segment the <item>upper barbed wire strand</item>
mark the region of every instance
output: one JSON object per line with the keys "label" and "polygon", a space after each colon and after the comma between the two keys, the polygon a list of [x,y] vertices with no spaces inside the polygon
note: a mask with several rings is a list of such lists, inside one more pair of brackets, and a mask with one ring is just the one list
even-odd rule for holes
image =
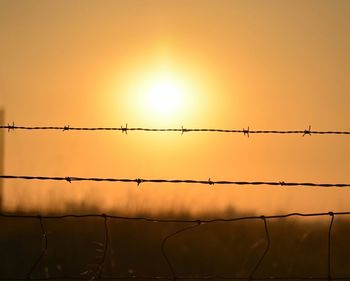
{"label": "upper barbed wire strand", "polygon": [[179,132],[183,133],[192,132],[206,132],[229,133],[239,133],[249,137],[250,134],[301,134],[302,136],[309,135],[350,135],[350,131],[343,131],[329,130],[325,131],[311,130],[311,126],[308,127],[308,129],[298,130],[253,130],[248,127],[247,129],[228,129],[206,128],[184,128],[183,126],[180,128],[154,128],[132,127],[128,127],[128,125],[119,127],[71,127],[70,125],[60,126],[18,126],[13,123],[9,124],[0,126],[0,129],[5,129],[9,131],[20,130],[45,130],[72,131],[121,131],[122,133],[126,133],[129,131],[159,132]]}

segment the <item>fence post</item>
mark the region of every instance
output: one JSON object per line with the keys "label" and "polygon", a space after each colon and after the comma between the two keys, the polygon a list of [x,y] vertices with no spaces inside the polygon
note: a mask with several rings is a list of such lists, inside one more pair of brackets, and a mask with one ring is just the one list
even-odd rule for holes
{"label": "fence post", "polygon": [[[3,175],[4,173],[4,155],[5,139],[4,130],[0,130],[0,174]],[[0,179],[0,211],[2,211],[3,207],[3,179]],[[0,108],[0,125],[5,125],[4,114],[4,110]]]}

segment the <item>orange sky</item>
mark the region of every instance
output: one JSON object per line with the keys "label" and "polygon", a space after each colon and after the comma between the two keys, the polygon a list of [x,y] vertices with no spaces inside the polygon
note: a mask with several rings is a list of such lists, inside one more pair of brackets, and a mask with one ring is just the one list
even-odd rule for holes
{"label": "orange sky", "polygon": [[[123,125],[153,127],[196,127],[270,129],[304,129],[311,125],[314,130],[350,130],[350,79],[350,1],[243,1],[221,0],[131,1],[32,1],[0,0],[0,105],[6,109],[6,121],[23,125],[118,126]],[[350,139],[345,136],[279,136],[253,135],[249,139],[241,135],[157,133],[132,132],[126,136],[117,132],[16,132],[6,134],[5,173],[10,174],[74,176],[208,179],[331,182],[350,182],[349,173]],[[66,204],[81,203],[92,204],[102,209],[114,208],[131,211],[187,210],[194,213],[224,209],[229,207],[265,213],[281,211],[348,211],[347,206],[350,202],[350,191],[340,189],[221,187],[178,185],[143,185],[140,189],[131,184],[49,183],[5,181],[5,205],[8,209],[21,208],[62,210]],[[183,106],[187,108],[170,117],[158,115],[145,105],[140,108],[140,95],[143,83],[164,72],[187,87]]]}

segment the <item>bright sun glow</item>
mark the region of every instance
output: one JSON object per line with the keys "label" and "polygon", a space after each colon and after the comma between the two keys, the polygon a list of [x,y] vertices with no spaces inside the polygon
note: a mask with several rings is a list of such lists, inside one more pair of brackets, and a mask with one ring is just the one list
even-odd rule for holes
{"label": "bright sun glow", "polygon": [[154,81],[150,81],[150,85],[146,91],[147,106],[148,106],[150,110],[157,114],[162,115],[169,115],[174,114],[180,110],[183,105],[183,96],[184,89],[181,89],[181,86],[173,80],[167,77],[162,77]]}
{"label": "bright sun glow", "polygon": [[124,77],[120,77],[123,82],[120,89],[114,90],[125,94],[114,96],[124,98],[118,101],[119,109],[117,112],[119,118],[126,120],[128,124],[141,124],[144,126],[180,126],[194,121],[200,114],[200,110],[197,106],[199,103],[198,96],[200,91],[198,87],[200,84],[197,78],[192,71],[189,71],[189,67],[181,68],[175,65],[164,65],[166,64],[149,68],[137,67],[130,68],[130,71],[126,72]]}
{"label": "bright sun glow", "polygon": [[158,124],[181,123],[183,119],[187,121],[192,109],[192,105],[193,87],[190,87],[188,77],[182,76],[175,72],[166,70],[151,73],[147,75],[143,74],[142,78],[138,84],[136,81],[137,88],[135,97],[138,104],[138,112],[137,116],[144,121],[150,122],[150,124]]}

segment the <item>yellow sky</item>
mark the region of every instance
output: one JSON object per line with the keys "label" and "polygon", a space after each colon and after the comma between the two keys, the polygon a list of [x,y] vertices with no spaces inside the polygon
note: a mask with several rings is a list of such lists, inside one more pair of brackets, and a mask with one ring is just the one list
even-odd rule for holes
{"label": "yellow sky", "polygon": [[[6,109],[6,121],[22,125],[119,126],[127,124],[132,127],[197,127],[271,129],[304,129],[311,125],[314,130],[350,130],[350,79],[350,1],[243,1],[221,0],[131,1],[32,1],[0,0],[0,105]],[[350,182],[349,174],[350,139],[345,136],[274,136],[256,135],[246,138],[241,135],[157,133],[130,132],[126,137],[120,133],[68,132],[18,132],[6,134],[5,173],[36,175],[208,179],[331,182]],[[6,180],[4,193],[6,208],[63,209],[63,202],[91,202],[101,208],[115,208],[133,211],[150,210],[188,210],[194,212],[221,210],[229,206],[264,213],[289,210],[298,211],[345,210],[350,201],[350,191],[337,189],[277,188],[237,188],[227,187],[144,185],[140,188],[129,184],[104,185],[99,184],[33,183]],[[183,99],[185,108],[170,117],[155,113],[146,105],[140,104],[140,97],[148,82],[165,73],[186,89]]]}

